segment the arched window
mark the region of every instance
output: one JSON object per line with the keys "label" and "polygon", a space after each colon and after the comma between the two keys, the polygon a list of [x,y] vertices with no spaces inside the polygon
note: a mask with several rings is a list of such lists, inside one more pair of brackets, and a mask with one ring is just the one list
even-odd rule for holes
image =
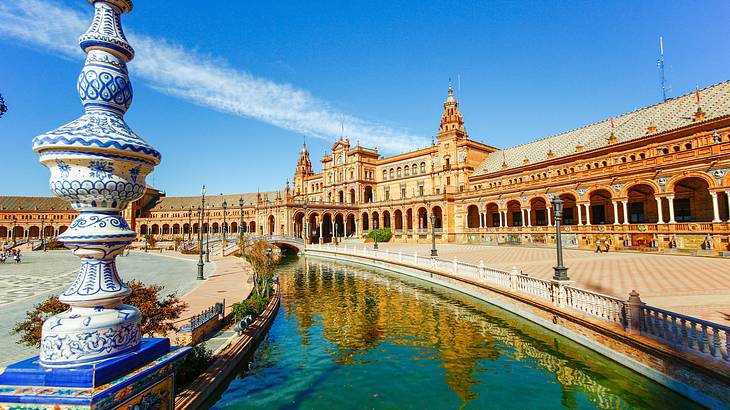
{"label": "arched window", "polygon": [[403,168],[399,167],[397,169],[397,177],[401,177],[402,175],[402,169]]}
{"label": "arched window", "polygon": [[407,164],[404,168],[404,174],[405,176],[409,176],[409,169],[410,169],[408,165]]}
{"label": "arched window", "polygon": [[412,166],[412,171],[413,175],[416,175],[417,173],[417,164],[414,163]]}
{"label": "arched window", "polygon": [[389,176],[390,178],[394,178],[394,170],[392,167],[389,172]]}
{"label": "arched window", "polygon": [[383,170],[383,179],[387,179],[387,170]]}
{"label": "arched window", "polygon": [[426,166],[425,162],[422,162],[420,165],[420,171],[421,173],[425,173],[426,171]]}
{"label": "arched window", "polygon": [[690,142],[685,144],[685,149],[692,149],[692,143]]}

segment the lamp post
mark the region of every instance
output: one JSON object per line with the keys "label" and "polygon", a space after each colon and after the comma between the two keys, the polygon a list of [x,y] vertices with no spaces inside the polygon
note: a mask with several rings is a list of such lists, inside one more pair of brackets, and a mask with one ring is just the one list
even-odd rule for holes
{"label": "lamp post", "polygon": [[436,216],[432,209],[431,212],[430,219],[431,225],[432,243],[431,256],[434,257],[438,256],[437,250],[436,247],[435,232],[435,228]]}
{"label": "lamp post", "polygon": [[45,237],[44,233],[45,227],[45,217],[44,215],[41,219],[41,230],[40,235],[42,246],[43,251],[45,252],[46,250]]}
{"label": "lamp post", "polygon": [[145,251],[147,254],[148,250],[148,244],[149,230],[149,226],[147,226],[144,238],[145,244]]}
{"label": "lamp post", "polygon": [[12,241],[13,245],[15,245],[16,239],[16,235],[15,230],[17,219],[14,215],[13,217],[12,222]]}
{"label": "lamp post", "polygon": [[304,230],[304,239],[304,248],[306,252],[306,246],[309,238],[308,235],[308,219],[307,212],[308,204],[306,200],[306,198],[303,206],[304,210],[304,214],[303,218],[304,224],[303,228]]}
{"label": "lamp post", "polygon": [[378,248],[378,231],[377,233],[378,225],[378,219],[374,219],[373,222],[373,226],[374,230],[373,235],[374,233],[374,240],[375,240],[373,249],[377,250]]}
{"label": "lamp post", "polygon": [[210,262],[209,256],[210,252],[209,245],[210,221],[210,210],[209,212],[210,205],[208,205],[208,209],[207,211],[204,207],[204,212],[207,216],[207,220],[206,225],[207,225],[206,232],[206,251],[205,255],[206,257],[205,262]]}
{"label": "lamp post", "polygon": [[223,219],[224,219],[222,228],[223,238],[223,247],[225,248],[227,244],[227,237],[226,233],[227,229],[226,214],[227,206],[227,202],[224,197],[224,199],[222,204],[223,210]]}
{"label": "lamp post", "polygon": [[197,207],[197,215],[199,223],[198,238],[199,256],[199,260],[197,264],[197,280],[204,280],[204,265],[202,253],[202,212],[201,207]]}
{"label": "lamp post", "polygon": [[188,212],[188,242],[192,241],[191,240],[191,235],[192,225],[191,221],[192,213],[192,206],[190,206]]}
{"label": "lamp post", "polygon": [[243,209],[244,201],[242,197],[239,200],[239,215],[240,217],[238,229],[239,236],[242,236],[243,232]]}
{"label": "lamp post", "polygon": [[554,213],[556,232],[556,242],[557,262],[557,266],[554,267],[554,275],[553,279],[557,281],[568,281],[567,268],[563,266],[562,243],[560,226],[563,207],[563,202],[559,197],[553,198],[552,204]]}

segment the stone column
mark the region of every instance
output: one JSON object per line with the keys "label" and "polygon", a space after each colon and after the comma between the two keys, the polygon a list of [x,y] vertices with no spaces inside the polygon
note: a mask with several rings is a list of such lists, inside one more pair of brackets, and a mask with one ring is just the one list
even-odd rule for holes
{"label": "stone column", "polygon": [[725,191],[726,198],[728,211],[729,211],[729,218],[727,222],[730,222],[730,189],[729,191]]}
{"label": "stone column", "polygon": [[551,227],[552,225],[553,227],[553,220],[552,209],[551,207],[547,207],[545,208],[547,221],[547,226]]}
{"label": "stone column", "polygon": [[674,211],[674,205],[673,203],[674,195],[670,195],[666,196],[667,200],[668,200],[669,210],[669,222],[667,223],[672,223],[672,224],[676,223]]}
{"label": "stone column", "polygon": [[657,224],[664,224],[663,215],[662,204],[661,197],[655,197],[655,198],[657,205],[657,215],[658,217]]}
{"label": "stone column", "polygon": [[484,228],[484,215],[481,211],[479,214],[480,221],[479,226],[480,228]]}
{"label": "stone column", "polygon": [[584,204],[586,211],[586,225],[590,226],[591,224],[590,211],[591,213],[590,203],[586,203],[588,204]]}
{"label": "stone column", "polygon": [[719,207],[717,195],[717,192],[711,190],[710,194],[712,198],[713,210],[713,218],[712,222],[717,223],[722,222],[722,221],[719,216]]}
{"label": "stone column", "polygon": [[628,200],[624,200],[620,202],[622,202],[623,214],[623,225],[628,225],[629,223],[628,206]]}
{"label": "stone column", "polygon": [[578,225],[583,225],[582,212],[582,204],[580,204],[576,203],[576,207],[578,216]]}
{"label": "stone column", "polygon": [[529,208],[526,208],[527,222],[527,226],[529,227],[533,226],[531,224],[531,208],[527,207]]}
{"label": "stone column", "polygon": [[615,225],[619,225],[618,219],[618,204],[616,200],[612,201],[613,210],[614,220],[613,224]]}

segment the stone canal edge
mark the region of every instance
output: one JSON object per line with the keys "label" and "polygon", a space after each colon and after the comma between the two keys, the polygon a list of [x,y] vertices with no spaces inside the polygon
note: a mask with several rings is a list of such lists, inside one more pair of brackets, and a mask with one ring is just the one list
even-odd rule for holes
{"label": "stone canal edge", "polygon": [[174,408],[193,410],[200,408],[206,401],[210,397],[219,389],[245,358],[249,356],[256,348],[268,331],[276,316],[280,305],[280,290],[278,284],[274,284],[274,291],[273,295],[264,311],[245,330],[242,335],[232,338],[225,347],[216,354],[211,364],[205,372],[198,376],[196,380],[185,389],[176,395]]}

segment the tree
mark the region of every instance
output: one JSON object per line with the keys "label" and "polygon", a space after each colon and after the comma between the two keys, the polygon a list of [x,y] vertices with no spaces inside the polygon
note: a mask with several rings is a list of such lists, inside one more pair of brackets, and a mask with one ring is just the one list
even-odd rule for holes
{"label": "tree", "polygon": [[149,248],[153,248],[156,246],[157,242],[156,238],[152,235],[150,234],[146,234],[145,237],[147,244]]}
{"label": "tree", "polygon": [[[174,294],[168,294],[163,300],[158,296],[164,287],[157,285],[146,285],[134,279],[127,284],[132,293],[121,302],[137,307],[141,314],[141,333],[145,336],[152,336],[156,334],[163,334],[176,329],[172,321],[179,318],[181,314],[187,307],[187,303],[181,300]],[[40,347],[42,325],[45,320],[54,315],[68,310],[69,306],[59,300],[54,294],[42,302],[34,306],[33,310],[26,313],[26,320],[15,324],[14,331],[21,334],[21,338],[18,343],[33,347]]]}
{"label": "tree", "polygon": [[259,240],[254,242],[249,252],[249,260],[253,267],[254,271],[254,277],[255,291],[260,295],[268,297],[274,270],[274,267],[278,262],[281,256],[280,252],[273,252],[273,248],[265,241]]}

